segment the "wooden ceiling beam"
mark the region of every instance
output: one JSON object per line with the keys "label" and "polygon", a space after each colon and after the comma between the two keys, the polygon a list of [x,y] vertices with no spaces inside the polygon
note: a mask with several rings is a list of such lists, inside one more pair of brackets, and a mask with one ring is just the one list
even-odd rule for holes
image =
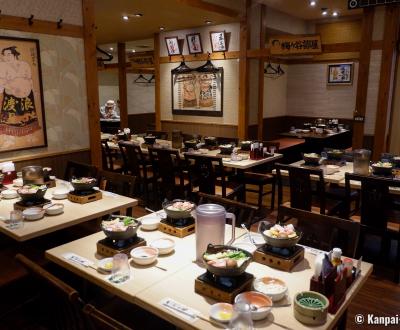
{"label": "wooden ceiling beam", "polygon": [[[263,108],[264,106],[264,68],[265,58],[259,58],[258,79],[258,120],[257,137],[259,140],[263,140],[263,134],[264,126],[263,128],[264,116]],[[266,12],[266,6],[263,4],[261,4],[260,23],[259,21],[260,27],[260,34],[259,45],[260,49],[264,49],[265,47],[266,31],[267,27]]]}
{"label": "wooden ceiling beam", "polygon": [[161,90],[160,81],[161,83],[160,74],[160,41],[160,37],[159,33],[155,33],[154,36],[154,52],[155,56],[154,57],[155,79],[155,122],[156,130],[161,130]]}
{"label": "wooden ceiling beam", "polygon": [[241,13],[229,8],[200,0],[175,0],[179,3],[182,4],[201,9],[207,11],[212,12],[229,17],[238,18],[240,17]]}

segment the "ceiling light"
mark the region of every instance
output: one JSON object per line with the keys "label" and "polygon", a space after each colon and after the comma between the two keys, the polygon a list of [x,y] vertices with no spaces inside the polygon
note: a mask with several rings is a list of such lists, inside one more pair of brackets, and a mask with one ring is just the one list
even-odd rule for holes
{"label": "ceiling light", "polygon": [[213,22],[210,20],[205,20],[205,24],[210,24]]}
{"label": "ceiling light", "polygon": [[129,18],[127,15],[123,15],[122,18],[122,19],[126,21],[130,19]]}
{"label": "ceiling light", "polygon": [[321,13],[324,17],[325,16],[328,14],[328,9],[326,8],[321,8]]}
{"label": "ceiling light", "polygon": [[337,17],[338,16],[338,12],[337,11],[333,11],[332,16]]}
{"label": "ceiling light", "polygon": [[161,26],[162,27],[159,27],[160,32],[161,31],[165,30],[165,27]]}
{"label": "ceiling light", "polygon": [[131,52],[134,53],[136,52],[135,49],[132,49]]}
{"label": "ceiling light", "polygon": [[316,1],[312,0],[311,0],[309,4],[309,5],[313,7],[316,6]]}
{"label": "ceiling light", "polygon": [[141,17],[144,15],[141,13],[135,13],[134,16],[137,17]]}
{"label": "ceiling light", "polygon": [[112,47],[109,48],[111,52],[112,51],[115,49]]}

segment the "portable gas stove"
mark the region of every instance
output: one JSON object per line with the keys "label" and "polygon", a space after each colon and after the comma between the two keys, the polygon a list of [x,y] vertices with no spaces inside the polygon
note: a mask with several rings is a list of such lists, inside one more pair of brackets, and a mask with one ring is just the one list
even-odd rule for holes
{"label": "portable gas stove", "polygon": [[214,299],[220,302],[233,303],[236,295],[242,292],[250,290],[254,277],[253,275],[246,272],[238,276],[219,276],[215,275],[208,271],[207,272],[199,276],[195,280],[195,292],[201,295],[209,297]]}
{"label": "portable gas stove", "polygon": [[146,245],[146,240],[138,236],[134,236],[129,239],[123,240],[113,240],[107,237],[97,242],[97,253],[104,256],[108,257],[112,257],[116,254],[121,253],[127,254],[129,258],[131,250],[137,247]]}
{"label": "portable gas stove", "polygon": [[165,233],[178,237],[182,238],[191,234],[195,232],[195,221],[193,217],[184,218],[180,219],[173,219],[168,217],[165,219],[161,220],[159,226],[159,230]]}
{"label": "portable gas stove", "polygon": [[51,201],[47,199],[44,198],[40,200],[30,201],[25,201],[21,200],[17,202],[14,203],[14,210],[17,210],[22,211],[28,208],[34,207],[38,207],[41,208],[46,204],[51,203]]}
{"label": "portable gas stove", "polygon": [[286,248],[282,248],[276,247],[266,244],[264,244],[255,251],[254,256],[254,261],[259,263],[265,265],[285,271],[291,271],[295,265],[304,259],[304,249],[301,245],[296,245],[292,247]]}
{"label": "portable gas stove", "polygon": [[101,191],[92,189],[88,190],[75,190],[68,193],[68,199],[72,202],[83,204],[90,202],[96,201],[102,199],[102,195]]}

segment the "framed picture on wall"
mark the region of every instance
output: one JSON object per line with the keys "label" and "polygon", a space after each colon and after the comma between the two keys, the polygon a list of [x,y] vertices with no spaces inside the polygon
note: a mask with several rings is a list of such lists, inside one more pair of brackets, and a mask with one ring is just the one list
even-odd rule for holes
{"label": "framed picture on wall", "polygon": [[203,53],[202,45],[201,41],[201,37],[200,33],[192,33],[194,34],[190,34],[186,35],[187,42],[188,48],[190,54],[196,54]]}
{"label": "framed picture on wall", "polygon": [[219,32],[210,32],[210,37],[212,52],[223,52],[227,51],[227,47],[226,36],[225,31],[221,31]]}
{"label": "framed picture on wall", "polygon": [[181,50],[180,50],[178,37],[165,37],[165,40],[168,53],[169,56],[180,55],[181,55]]}
{"label": "framed picture on wall", "polygon": [[11,37],[0,37],[0,152],[17,150],[47,146],[47,142],[41,70],[41,65],[39,44],[39,40]]}
{"label": "framed picture on wall", "polygon": [[353,69],[354,63],[341,63],[337,64],[328,64],[327,77],[327,85],[352,85],[353,79]]}

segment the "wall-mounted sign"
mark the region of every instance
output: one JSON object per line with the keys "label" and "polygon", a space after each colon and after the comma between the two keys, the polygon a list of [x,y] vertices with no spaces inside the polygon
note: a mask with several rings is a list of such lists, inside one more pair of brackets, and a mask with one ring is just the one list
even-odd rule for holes
{"label": "wall-mounted sign", "polygon": [[154,52],[152,51],[146,51],[144,52],[128,53],[128,58],[131,63],[131,67],[134,68],[153,68],[154,66]]}
{"label": "wall-mounted sign", "polygon": [[357,115],[353,117],[353,119],[356,123],[357,122],[363,123],[365,120],[365,118],[366,117]]}
{"label": "wall-mounted sign", "polygon": [[320,35],[284,35],[270,38],[269,42],[271,55],[291,55],[314,54],[318,54],[322,52],[321,41]]}
{"label": "wall-mounted sign", "polygon": [[396,3],[400,3],[400,0],[348,0],[348,9],[356,9],[381,5]]}

